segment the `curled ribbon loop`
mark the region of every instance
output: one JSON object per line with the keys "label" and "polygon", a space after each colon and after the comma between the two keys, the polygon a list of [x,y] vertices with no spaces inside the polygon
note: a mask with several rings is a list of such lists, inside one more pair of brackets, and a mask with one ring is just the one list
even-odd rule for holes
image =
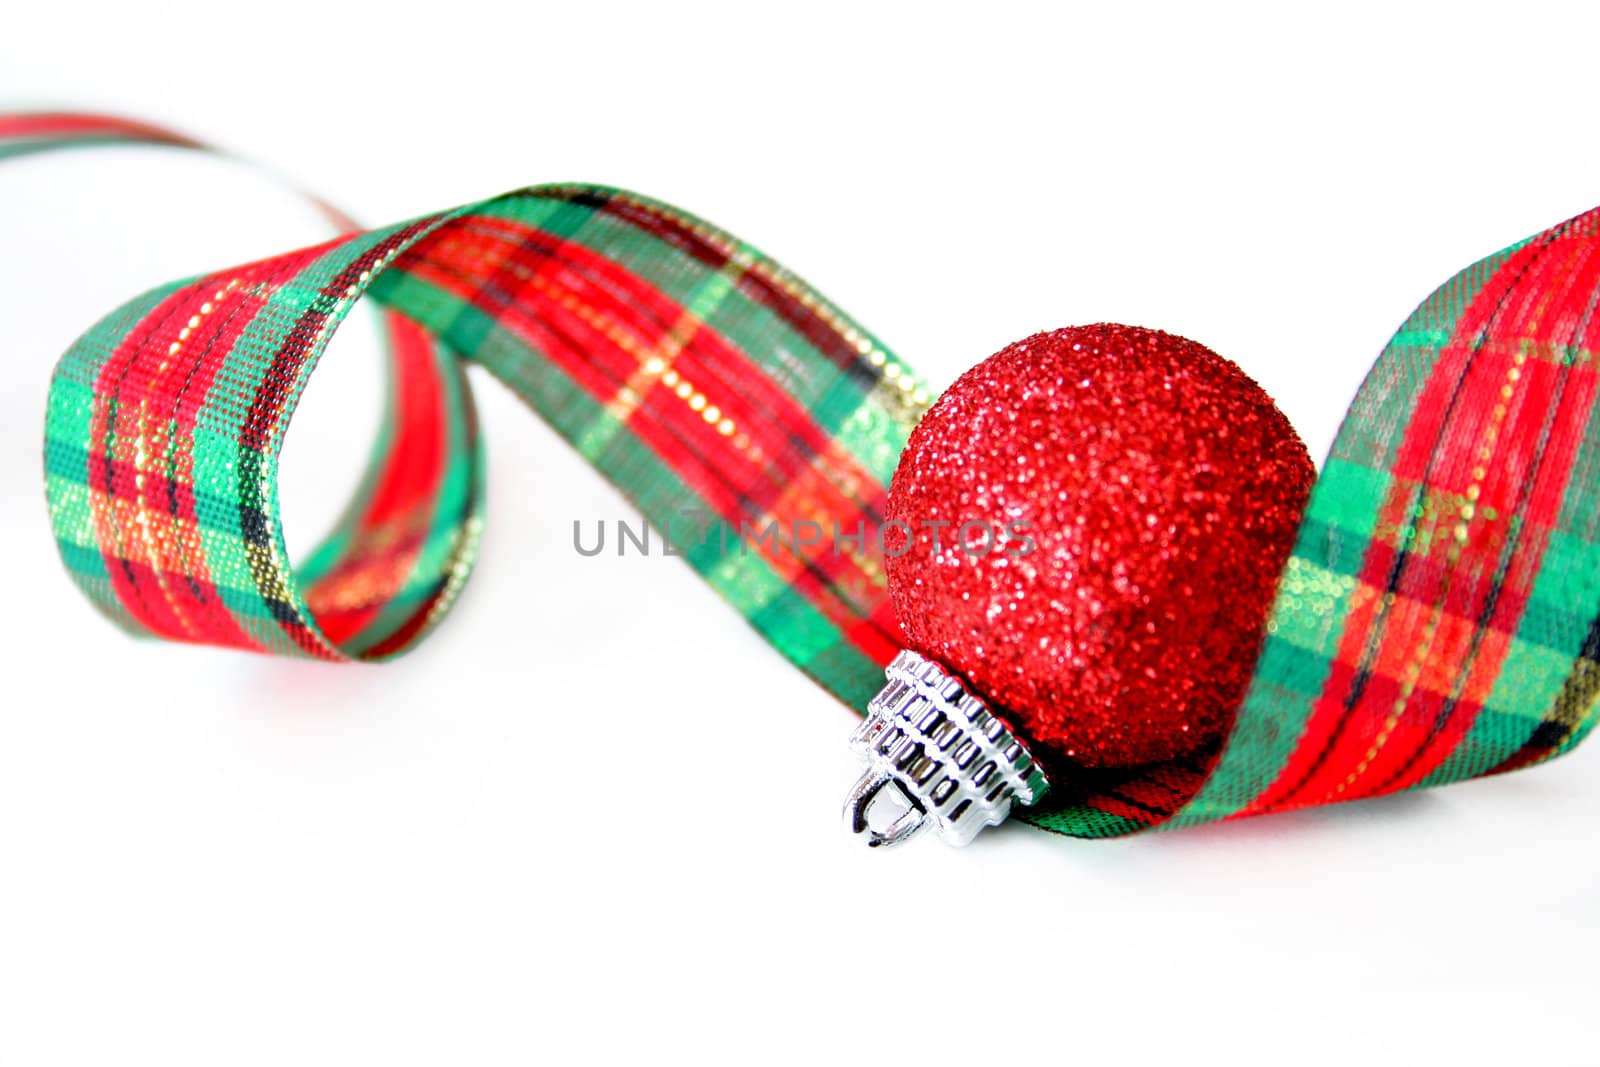
{"label": "curled ribbon loop", "polygon": [[[862,532],[879,522],[888,475],[928,395],[881,345],[795,277],[749,246],[689,215],[639,196],[588,185],[539,186],[165,287],[126,304],[84,335],[61,360],[52,384],[47,432],[48,492],[59,545],[78,583],[109,614],[133,630],[168,638],[331,658],[369,658],[402,652],[442,615],[467,574],[478,523],[477,437],[463,365],[476,362],[497,376],[628,494],[658,528],[682,528],[685,515],[730,527],[791,529],[805,520]],[[408,322],[390,419],[373,480],[339,530],[298,572],[290,568],[279,522],[275,461],[296,402],[338,323],[366,295]],[[857,553],[792,552],[781,542],[708,537],[685,550],[690,563],[785,655],[846,701],[865,703],[899,636],[868,535]],[[122,137],[192,145],[183,137],[81,116],[57,116],[62,145]],[[32,117],[35,138],[52,117]]]}
{"label": "curled ribbon loop", "polygon": [[[128,629],[166,638],[325,658],[377,659],[407,650],[443,615],[468,574],[481,519],[482,458],[465,365],[479,364],[505,383],[627,494],[658,529],[794,529],[805,523],[835,534],[816,543],[708,535],[685,545],[685,559],[781,653],[853,708],[864,707],[899,644],[876,536],[894,463],[930,396],[904,363],[804,283],[751,247],[691,216],[643,197],[597,186],[543,185],[161,288],[123,305],[81,337],[61,360],[50,388],[46,456],[49,509],[63,559],[89,598]],[[1469,267],[1433,294],[1400,329],[1359,392],[1317,484],[1279,590],[1254,678],[1228,742],[1212,760],[1138,768],[1059,788],[1024,818],[1062,834],[1105,836],[1371,796],[1523,767],[1572,749],[1595,724],[1600,690],[1600,406],[1596,405],[1600,208]],[[279,521],[275,465],[292,412],[335,328],[363,296],[388,309],[392,358],[390,416],[367,482],[328,541],[298,568],[290,566]],[[0,115],[0,156],[114,140],[196,146],[168,131],[95,115]]]}

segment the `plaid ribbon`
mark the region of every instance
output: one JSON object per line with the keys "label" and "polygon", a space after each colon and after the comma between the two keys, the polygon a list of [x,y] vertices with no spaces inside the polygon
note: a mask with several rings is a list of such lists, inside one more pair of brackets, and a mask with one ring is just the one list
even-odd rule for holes
{"label": "plaid ribbon", "polygon": [[[469,573],[481,520],[483,455],[464,366],[477,363],[499,378],[631,498],[658,530],[706,529],[683,543],[686,561],[783,655],[851,707],[864,708],[899,643],[875,536],[894,462],[930,396],[903,361],[803,282],[747,244],[681,211],[630,193],[590,185],[538,186],[385,228],[363,231],[323,204],[343,235],[319,246],[168,285],[129,302],[93,327],[60,360],[48,395],[46,488],[57,544],[75,580],[101,610],[133,633],[326,659],[379,659],[406,651],[443,617]],[[1571,750],[1593,726],[1600,708],[1600,438],[1594,311],[1600,295],[1600,208],[1467,268],[1432,295],[1399,330],[1359,392],[1313,493],[1236,726],[1222,751],[1207,761],[1147,767],[1060,784],[1028,820],[1063,834],[1098,837],[1348,800],[1520,768]],[[391,379],[386,426],[361,490],[322,547],[291,569],[279,520],[276,462],[294,407],[334,329],[362,295],[387,308]],[[166,130],[97,115],[0,114],[0,156],[114,141],[199,146]],[[812,545],[711,533],[761,529],[810,523],[835,535]]]}

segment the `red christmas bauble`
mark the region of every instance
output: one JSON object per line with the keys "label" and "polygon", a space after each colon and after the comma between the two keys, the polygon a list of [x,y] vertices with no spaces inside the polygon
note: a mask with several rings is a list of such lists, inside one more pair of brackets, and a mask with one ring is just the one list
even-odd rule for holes
{"label": "red christmas bauble", "polygon": [[1091,767],[1126,767],[1195,754],[1219,743],[1248,683],[1280,571],[1290,553],[1316,471],[1302,442],[1265,392],[1236,366],[1198,343],[1157,331],[1117,325],[1095,325],[1039,334],[1011,345],[965,374],[932,406],[911,436],[893,479],[887,508],[885,542],[891,595],[908,647],[962,676],[1048,762],[1058,757]]}

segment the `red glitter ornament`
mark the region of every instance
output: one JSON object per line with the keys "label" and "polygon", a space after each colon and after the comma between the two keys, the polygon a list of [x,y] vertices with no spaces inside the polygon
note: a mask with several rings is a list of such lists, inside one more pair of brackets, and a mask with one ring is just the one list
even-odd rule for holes
{"label": "red glitter ornament", "polygon": [[1302,442],[1265,392],[1235,365],[1195,342],[1161,332],[1118,325],[1095,325],[1039,334],[1011,345],[962,376],[932,407],[911,436],[893,479],[886,516],[889,589],[908,647],[964,677],[1048,764],[1063,759],[1088,767],[1124,767],[1204,752],[1218,744],[1248,683],[1280,572],[1291,550],[1316,471]]}

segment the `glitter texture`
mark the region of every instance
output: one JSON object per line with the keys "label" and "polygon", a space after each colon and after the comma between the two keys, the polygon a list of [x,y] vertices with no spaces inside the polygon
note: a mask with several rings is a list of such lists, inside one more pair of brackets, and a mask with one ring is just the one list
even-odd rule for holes
{"label": "glitter texture", "polygon": [[908,646],[962,675],[1043,753],[1086,766],[1121,767],[1167,760],[1216,748],[1250,677],[1279,574],[1289,554],[1316,471],[1303,444],[1265,392],[1236,366],[1195,342],[1157,331],[1117,325],[1097,325],[1038,334],[1010,346],[963,375],[933,406],[912,435],[893,478],[886,520],[905,525],[887,560],[892,597]]}

